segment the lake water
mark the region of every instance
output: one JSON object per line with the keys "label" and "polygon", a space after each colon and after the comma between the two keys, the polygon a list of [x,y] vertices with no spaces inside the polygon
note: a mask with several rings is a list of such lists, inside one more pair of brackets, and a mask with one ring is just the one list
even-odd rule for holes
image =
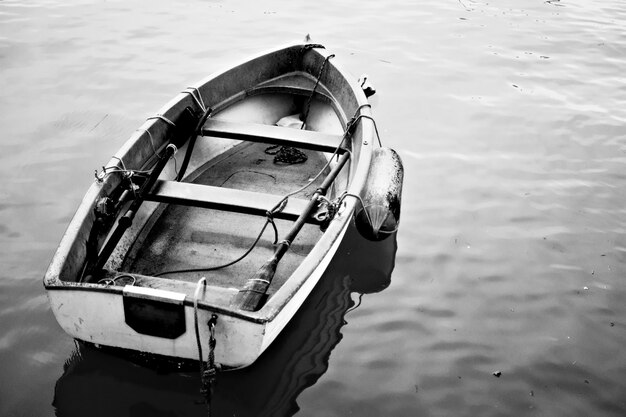
{"label": "lake water", "polygon": [[0,1],[0,327],[0,416],[174,416],[203,415],[197,372],[162,372],[79,346],[59,328],[50,311],[41,281],[54,250],[95,172],[143,122],[179,91],[210,73],[251,54],[310,34],[315,42],[324,43],[356,76],[367,72],[378,91],[371,101],[384,144],[397,150],[404,160],[405,174],[401,227],[396,240],[373,246],[351,234],[309,303],[259,362],[244,371],[220,374],[215,393],[215,415],[386,416],[626,416],[626,59],[626,4],[620,0],[380,1],[255,2],[229,1],[164,2],[166,1]]}

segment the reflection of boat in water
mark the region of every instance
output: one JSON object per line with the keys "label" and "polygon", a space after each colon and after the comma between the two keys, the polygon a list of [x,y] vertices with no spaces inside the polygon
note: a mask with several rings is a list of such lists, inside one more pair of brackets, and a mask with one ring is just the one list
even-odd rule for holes
{"label": "reflection of boat in water", "polygon": [[[394,263],[396,248],[395,237],[381,242],[369,242],[360,237],[353,228],[349,228],[337,256],[305,303],[276,340],[253,365],[243,369],[218,374],[213,397],[213,414],[227,416],[277,416],[292,415],[298,411],[297,398],[302,391],[316,382],[327,370],[330,353],[341,339],[340,329],[345,324],[344,317],[347,311],[355,306],[350,293],[370,293],[380,291],[389,285]],[[138,415],[175,416],[206,415],[206,410],[199,392],[198,372],[171,372],[140,366],[113,355],[80,344],[66,363],[64,373],[56,384],[54,404],[58,416]]]}

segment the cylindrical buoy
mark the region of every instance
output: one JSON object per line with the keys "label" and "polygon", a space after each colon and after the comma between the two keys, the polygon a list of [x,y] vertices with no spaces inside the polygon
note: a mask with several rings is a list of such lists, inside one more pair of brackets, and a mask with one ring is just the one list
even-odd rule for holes
{"label": "cylindrical buoy", "polygon": [[368,180],[361,194],[361,201],[355,213],[355,221],[356,227],[360,234],[367,239],[375,241],[383,240],[397,230],[399,224],[403,175],[403,166],[400,157],[393,149],[382,147],[374,150],[370,164]]}

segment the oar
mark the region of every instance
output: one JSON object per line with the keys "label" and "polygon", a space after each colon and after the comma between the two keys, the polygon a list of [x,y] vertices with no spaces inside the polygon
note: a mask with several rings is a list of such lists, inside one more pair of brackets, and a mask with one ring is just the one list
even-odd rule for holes
{"label": "oar", "polygon": [[268,289],[275,274],[276,270],[278,264],[289,248],[291,244],[310,216],[315,210],[317,206],[319,197],[325,195],[328,189],[349,158],[349,153],[344,153],[339,159],[338,163],[331,171],[320,186],[315,192],[307,205],[285,237],[277,246],[272,257],[267,261],[263,265],[252,278],[249,279],[233,300],[233,305],[243,310],[250,311],[255,311],[261,308],[265,300]]}
{"label": "oar", "polygon": [[106,263],[127,229],[131,226],[137,211],[143,203],[146,195],[152,188],[166,165],[177,149],[176,143],[179,145],[187,140],[191,134],[191,130],[189,126],[195,127],[196,121],[196,117],[190,109],[186,108],[181,114],[175,124],[180,129],[177,133],[181,136],[176,141],[176,137],[167,145],[163,155],[159,155],[159,159],[151,171],[149,176],[135,193],[134,199],[124,214],[119,218],[117,226],[101,250],[92,266],[87,269],[84,273],[88,276],[84,279],[89,282],[89,275],[95,274],[99,274]]}

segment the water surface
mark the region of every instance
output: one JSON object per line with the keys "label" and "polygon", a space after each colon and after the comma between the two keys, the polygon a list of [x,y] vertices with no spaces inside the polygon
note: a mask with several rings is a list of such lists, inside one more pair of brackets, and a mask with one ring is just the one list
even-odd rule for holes
{"label": "water surface", "polygon": [[[366,247],[357,238],[344,248],[343,258],[334,264],[316,294],[324,302],[305,310],[264,359],[247,371],[224,376],[215,399],[223,415],[397,416],[504,415],[621,416],[626,414],[626,132],[626,7],[621,1],[542,0],[385,2],[178,2],[12,1],[0,1],[0,175],[4,178],[0,190],[0,416],[77,415],[204,415],[198,400],[196,373],[163,374],[102,353],[77,348],[52,317],[40,279],[93,174],[142,122],[187,85],[250,54],[309,35],[332,50],[355,75],[367,72],[378,91],[371,101],[384,144],[398,150],[406,164],[402,218],[396,246]],[[385,253],[377,270],[352,268],[372,256],[370,251]],[[324,336],[314,341],[305,337],[316,332]],[[395,264],[389,264],[389,251],[396,253]]]}

